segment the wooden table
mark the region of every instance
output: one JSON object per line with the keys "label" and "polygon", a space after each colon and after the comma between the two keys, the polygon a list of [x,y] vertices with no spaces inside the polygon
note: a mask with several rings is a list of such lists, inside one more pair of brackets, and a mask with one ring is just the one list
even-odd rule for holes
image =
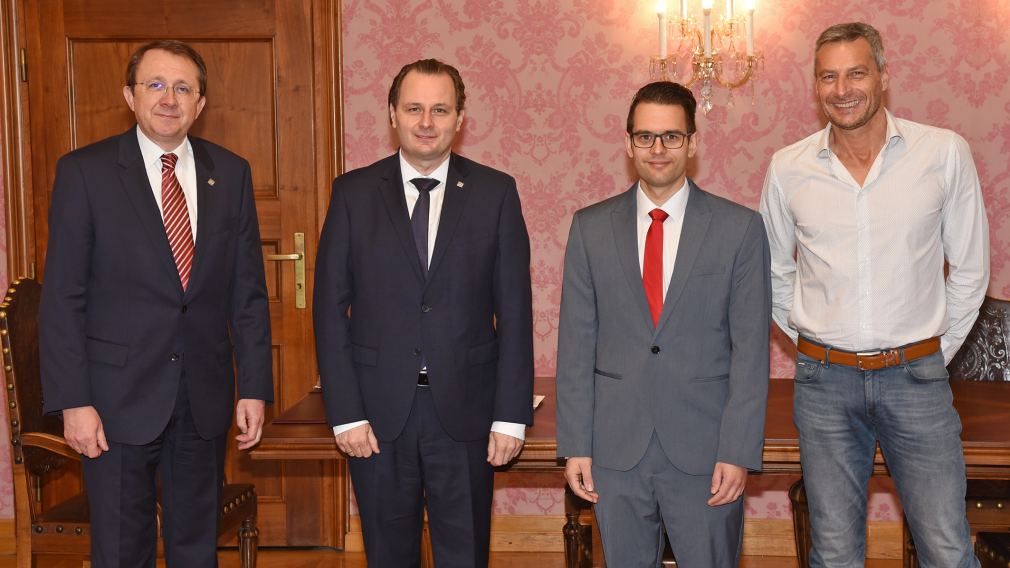
{"label": "wooden table", "polygon": [[[968,477],[974,479],[1010,479],[1010,383],[951,381],[954,401],[962,420],[962,438]],[[345,458],[337,449],[330,428],[326,425],[321,393],[313,391],[265,427],[262,441],[252,453],[253,459],[310,460]],[[800,473],[799,443],[796,429],[792,422],[793,381],[776,379],[770,382],[763,460],[764,473]],[[499,471],[559,472],[564,470],[556,455],[555,422],[556,397],[554,377],[537,377],[534,391],[547,397],[535,413],[535,425],[527,431],[526,444],[515,463]],[[569,493],[566,503],[565,547],[570,566],[581,566],[590,553],[582,543],[586,529],[578,523],[579,511],[587,506]],[[875,474],[886,474],[883,458],[878,450],[875,462]]]}

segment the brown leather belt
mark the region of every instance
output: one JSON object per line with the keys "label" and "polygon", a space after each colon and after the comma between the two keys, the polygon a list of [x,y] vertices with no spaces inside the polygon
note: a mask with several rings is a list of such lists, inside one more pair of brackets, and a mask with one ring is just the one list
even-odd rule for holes
{"label": "brown leather belt", "polygon": [[894,348],[865,352],[855,352],[833,349],[800,337],[797,346],[799,352],[823,363],[838,364],[853,367],[862,370],[876,370],[897,365],[933,354],[940,350],[940,338],[936,337]]}

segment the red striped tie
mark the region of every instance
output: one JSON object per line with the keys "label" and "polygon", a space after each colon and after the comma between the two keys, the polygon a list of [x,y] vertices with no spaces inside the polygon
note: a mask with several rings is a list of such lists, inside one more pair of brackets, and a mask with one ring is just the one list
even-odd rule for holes
{"label": "red striped tie", "polygon": [[185,197],[178,179],[175,174],[175,165],[179,157],[173,153],[168,153],[161,156],[163,166],[162,173],[162,211],[166,232],[178,271],[183,290],[186,290],[191,272],[194,253],[194,244],[189,214],[186,203]]}

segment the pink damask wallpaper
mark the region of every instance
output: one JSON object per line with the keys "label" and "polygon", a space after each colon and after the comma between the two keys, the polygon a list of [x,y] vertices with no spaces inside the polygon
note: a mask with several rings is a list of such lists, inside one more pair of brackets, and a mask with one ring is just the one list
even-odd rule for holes
{"label": "pink damask wallpaper", "polygon": [[[345,155],[347,169],[363,166],[395,151],[385,103],[389,82],[403,64],[422,57],[437,57],[458,67],[467,85],[467,115],[456,151],[516,176],[532,241],[536,369],[539,375],[554,375],[563,252],[573,211],[624,190],[634,181],[623,150],[624,122],[631,97],[648,79],[648,57],[657,51],[655,0],[343,0]],[[982,180],[992,232],[992,295],[1010,298],[1010,162],[1010,124],[1005,117],[1010,113],[1010,1],[885,0],[838,2],[758,0],[755,21],[757,48],[764,53],[765,64],[751,102],[749,89],[740,90],[729,107],[724,90],[716,89],[714,110],[707,116],[699,115],[700,148],[689,174],[704,188],[756,209],[768,160],[774,151],[822,127],[812,93],[812,46],[819,32],[833,23],[857,20],[873,23],[884,36],[891,76],[888,106],[896,115],[954,129],[970,142]],[[555,480],[534,477],[507,481],[501,476],[494,509],[503,514],[561,514],[563,495]],[[747,516],[765,518],[788,517],[787,482],[752,475],[747,504]],[[897,507],[885,481],[873,487],[871,518],[894,521]],[[791,349],[780,333],[773,350],[773,377],[792,377]],[[699,13],[701,0],[688,0],[693,13]]]}

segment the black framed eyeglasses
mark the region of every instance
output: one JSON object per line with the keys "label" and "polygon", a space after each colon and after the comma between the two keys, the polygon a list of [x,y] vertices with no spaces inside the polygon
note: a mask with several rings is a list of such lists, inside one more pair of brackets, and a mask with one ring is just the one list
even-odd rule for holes
{"label": "black framed eyeglasses", "polygon": [[638,148],[652,148],[658,138],[664,147],[672,150],[681,148],[693,132],[685,133],[677,131],[670,131],[662,133],[656,133],[644,131],[632,133],[630,137],[633,145]]}

